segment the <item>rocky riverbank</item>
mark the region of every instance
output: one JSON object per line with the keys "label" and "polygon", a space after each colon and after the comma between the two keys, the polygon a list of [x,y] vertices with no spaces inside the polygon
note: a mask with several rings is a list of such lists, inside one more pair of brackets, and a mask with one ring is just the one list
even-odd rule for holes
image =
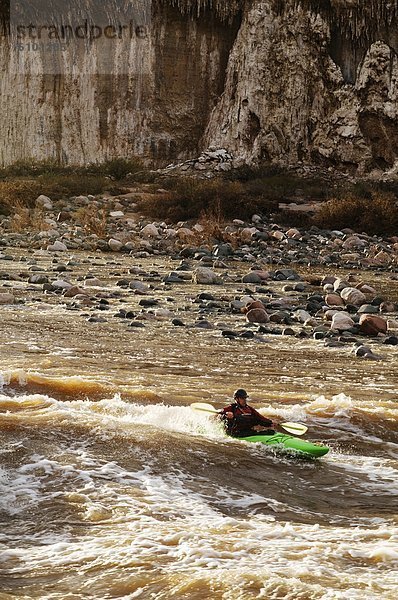
{"label": "rocky riverbank", "polygon": [[[302,339],[311,338],[329,348],[344,348],[358,357],[376,360],[386,358],[386,347],[398,345],[398,296],[395,290],[398,238],[384,238],[355,233],[351,230],[329,231],[313,228],[308,231],[276,225],[255,214],[249,223],[237,220],[217,225],[217,238],[213,224],[203,221],[169,224],[151,221],[138,213],[136,200],[140,192],[133,190],[127,194],[111,198],[80,197],[56,202],[45,196],[37,197],[36,206],[41,218],[39,231],[15,232],[15,217],[4,217],[1,224],[0,241],[2,249],[0,255],[0,304],[9,307],[21,305],[39,310],[48,305],[57,306],[63,311],[73,311],[90,323],[125,323],[126,327],[143,328],[163,325],[208,330],[230,340],[272,341],[275,336]],[[156,259],[156,269],[148,267],[150,259]],[[87,232],[89,226],[98,228],[98,234]]]}

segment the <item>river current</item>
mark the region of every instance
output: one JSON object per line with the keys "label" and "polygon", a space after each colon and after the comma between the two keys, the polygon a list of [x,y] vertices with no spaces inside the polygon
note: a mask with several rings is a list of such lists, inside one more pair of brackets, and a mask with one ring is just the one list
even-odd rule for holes
{"label": "river current", "polygon": [[[17,282],[12,285],[26,302],[1,307],[3,334],[0,344],[2,359],[2,385],[0,397],[0,600],[107,598],[217,600],[285,599],[289,600],[396,599],[398,586],[398,456],[397,349],[377,347],[384,360],[368,362],[341,348],[326,348],[317,340],[270,336],[263,339],[229,339],[220,335],[220,330],[173,326],[170,321],[152,320],[144,328],[128,327],[120,318],[91,323],[70,303],[62,303],[59,297],[45,297]],[[331,452],[319,460],[304,459],[279,449],[226,438],[218,423],[205,413],[194,412],[188,405],[197,401],[211,402],[217,409],[226,404],[237,386],[249,390],[251,404],[273,419],[305,422],[309,428],[307,439],[329,444]],[[197,307],[191,300],[203,289],[188,283],[170,289],[155,283],[152,294],[188,323]],[[129,259],[121,257],[116,264],[107,258],[96,260],[94,272],[109,289],[117,290],[114,281],[126,273]],[[139,261],[145,272],[166,272],[176,266],[171,259]],[[116,295],[110,301],[111,314],[121,301],[136,310],[137,296],[127,298]],[[21,268],[18,251],[7,265],[8,273]],[[87,258],[83,253],[75,258],[76,270],[87,268]],[[232,293],[227,287],[217,289],[217,295]]]}

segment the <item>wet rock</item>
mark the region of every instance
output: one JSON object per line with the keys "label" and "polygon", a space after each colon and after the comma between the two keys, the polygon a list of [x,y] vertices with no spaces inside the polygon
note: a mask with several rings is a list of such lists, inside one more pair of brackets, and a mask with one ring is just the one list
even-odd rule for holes
{"label": "wet rock", "polygon": [[103,317],[97,316],[89,316],[91,317],[87,318],[87,322],[92,323],[106,323],[107,321],[108,320]]}
{"label": "wet rock", "polygon": [[275,311],[269,315],[269,318],[270,322],[282,324],[289,324],[293,321],[292,320],[290,316],[290,313],[286,311]]}
{"label": "wet rock", "polygon": [[178,326],[183,327],[185,326],[185,324],[181,319],[175,318],[171,321],[174,326]]}
{"label": "wet rock", "polygon": [[134,290],[135,292],[143,294],[147,293],[150,289],[149,285],[145,283],[138,280],[132,280],[128,285],[130,289]]}
{"label": "wet rock", "polygon": [[356,306],[360,306],[366,302],[366,295],[356,288],[350,287],[346,287],[340,291],[340,297],[344,300],[345,304],[350,304]]}
{"label": "wet rock", "polygon": [[331,323],[331,329],[339,331],[349,330],[354,326],[354,322],[349,315],[345,312],[338,312],[333,315]]}
{"label": "wet rock", "polygon": [[74,297],[78,295],[81,295],[86,296],[87,292],[83,289],[78,286],[71,286],[70,288],[66,289],[63,295],[65,297]]}
{"label": "wet rock", "polygon": [[359,345],[354,351],[355,355],[360,358],[364,358],[370,360],[382,360],[382,357],[373,353],[372,349],[370,347],[363,345]]}
{"label": "wet rock", "polygon": [[17,301],[12,293],[3,292],[0,292],[0,304],[3,305],[9,304],[13,304]]}
{"label": "wet rock", "polygon": [[377,314],[379,311],[378,307],[371,304],[364,304],[357,310],[357,314]]}
{"label": "wet rock", "polygon": [[386,320],[381,317],[374,315],[365,314],[361,316],[359,322],[360,330],[363,334],[371,336],[376,336],[380,333],[385,334],[387,331],[387,324]]}
{"label": "wet rock", "polygon": [[285,336],[294,336],[295,334],[295,333],[294,329],[290,328],[291,327],[287,327],[282,330],[282,335]]}
{"label": "wet rock", "polygon": [[254,323],[268,323],[270,319],[268,314],[264,309],[258,308],[253,308],[246,313],[246,318],[249,322]]}
{"label": "wet rock", "polygon": [[220,278],[211,269],[204,267],[198,267],[193,274],[193,281],[198,284],[210,285],[213,284],[220,284]]}
{"label": "wet rock", "polygon": [[254,272],[250,272],[242,277],[242,282],[245,283],[253,283],[258,284],[262,283],[262,279],[258,273]]}
{"label": "wet rock", "polygon": [[114,252],[120,252],[123,246],[123,243],[119,240],[112,238],[108,240],[108,245],[110,250]]}
{"label": "wet rock", "polygon": [[144,298],[146,299],[142,299],[139,301],[139,305],[146,307],[150,307],[158,305],[158,300],[153,298]]}
{"label": "wet rock", "polygon": [[392,302],[384,301],[380,303],[379,307],[379,311],[383,313],[391,313],[396,311],[397,309],[397,305]]}
{"label": "wet rock", "polygon": [[49,211],[53,210],[53,204],[50,198],[42,194],[43,195],[38,196],[35,201],[35,205],[44,209]]}
{"label": "wet rock", "polygon": [[275,272],[274,277],[275,279],[280,281],[284,280],[295,281],[300,281],[301,277],[297,272],[292,269],[280,269],[276,271]]}
{"label": "wet rock", "polygon": [[325,333],[320,331],[318,331],[313,333],[313,339],[316,340],[321,340],[325,338]]}
{"label": "wet rock", "polygon": [[222,330],[221,333],[222,336],[227,338],[232,339],[238,337],[239,334],[237,332],[230,330]]}
{"label": "wet rock", "polygon": [[398,345],[398,337],[394,335],[390,336],[388,336],[388,337],[384,339],[383,343],[387,345],[394,345],[392,346]]}
{"label": "wet rock", "polygon": [[249,330],[248,330],[241,332],[239,335],[240,338],[247,339],[253,339],[255,336],[254,332]]}
{"label": "wet rock", "polygon": [[163,280],[164,283],[174,284],[179,283],[183,283],[184,281],[184,279],[179,276],[176,272],[172,272],[168,274]]}
{"label": "wet rock", "polygon": [[51,252],[63,252],[68,250],[67,245],[62,242],[58,240],[57,239],[54,243],[47,246],[47,250]]}

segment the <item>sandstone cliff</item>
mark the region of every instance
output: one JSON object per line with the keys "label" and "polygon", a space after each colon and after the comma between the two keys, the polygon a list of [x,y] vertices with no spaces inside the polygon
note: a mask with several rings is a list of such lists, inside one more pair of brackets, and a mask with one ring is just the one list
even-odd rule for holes
{"label": "sandstone cliff", "polygon": [[[398,160],[398,61],[398,0],[153,0],[146,39],[132,38],[128,49],[117,39],[107,57],[106,68],[98,69],[102,59],[97,44],[90,44],[90,52],[74,53],[67,47],[62,60],[69,68],[43,74],[45,58],[40,50],[29,54],[22,70],[13,32],[6,31],[10,18],[5,3],[1,2],[5,31],[1,39],[0,54],[3,76],[0,83],[2,114],[0,121],[0,163],[8,164],[22,158],[53,159],[66,163],[98,162],[117,156],[136,155],[162,162],[191,157],[207,146],[226,147],[237,159],[251,163],[262,159],[286,163],[304,162],[348,167],[353,170],[392,169]],[[95,18],[96,0],[83,0],[79,5]],[[108,13],[121,6],[123,0],[109,0],[106,5]],[[57,0],[46,0],[50,13],[57,14]]]}

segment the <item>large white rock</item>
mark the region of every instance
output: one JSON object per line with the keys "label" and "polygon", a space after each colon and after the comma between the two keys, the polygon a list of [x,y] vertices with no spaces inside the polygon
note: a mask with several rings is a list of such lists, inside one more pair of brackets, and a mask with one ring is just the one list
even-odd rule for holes
{"label": "large white rock", "polygon": [[338,312],[333,315],[331,325],[331,329],[340,331],[344,331],[349,329],[354,326],[354,322],[348,314],[344,312]]}
{"label": "large white rock", "polygon": [[70,282],[60,279],[52,282],[52,286],[56,288],[64,289],[68,289],[72,287],[72,285]]}
{"label": "large white rock", "polygon": [[194,282],[198,284],[216,284],[220,283],[220,279],[210,268],[204,267],[199,267],[194,271],[193,278]]}
{"label": "large white rock", "polygon": [[42,194],[37,197],[35,202],[36,206],[41,207],[46,210],[52,210],[53,206],[52,202],[50,198]]}
{"label": "large white rock", "polygon": [[67,251],[68,248],[67,247],[64,243],[58,240],[57,239],[54,243],[48,246],[47,245],[47,250],[51,252],[55,252],[57,251],[62,252]]}
{"label": "large white rock", "polygon": [[306,311],[302,309],[300,309],[296,311],[295,310],[294,315],[299,322],[304,323],[310,319],[311,319],[311,315]]}
{"label": "large white rock", "polygon": [[119,240],[117,240],[113,238],[112,238],[108,240],[108,245],[111,250],[115,252],[119,252],[123,246],[123,243]]}
{"label": "large white rock", "polygon": [[158,237],[159,236],[159,232],[157,227],[153,224],[146,224],[141,231],[141,235],[148,238],[154,237]]}
{"label": "large white rock", "polygon": [[149,291],[149,286],[145,283],[138,280],[132,280],[129,284],[130,289],[132,289],[136,291],[141,293],[145,293]]}
{"label": "large white rock", "polygon": [[350,287],[345,287],[340,293],[341,298],[343,299],[346,304],[351,304],[355,306],[360,306],[366,302],[366,298],[365,294],[360,291],[359,289]]}

